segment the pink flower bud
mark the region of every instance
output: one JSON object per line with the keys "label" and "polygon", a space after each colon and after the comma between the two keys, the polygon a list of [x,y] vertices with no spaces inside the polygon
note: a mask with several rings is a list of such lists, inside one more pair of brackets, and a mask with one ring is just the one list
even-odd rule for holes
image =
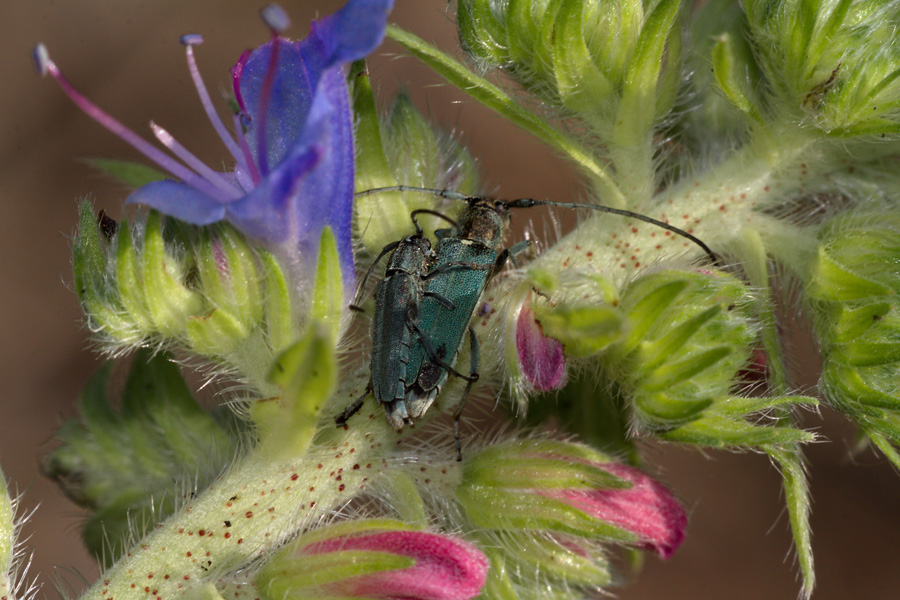
{"label": "pink flower bud", "polygon": [[544,491],[543,495],[562,500],[587,514],[638,535],[640,546],[657,551],[664,559],[670,557],[684,540],[687,521],[686,513],[672,493],[660,483],[641,471],[627,465],[614,463],[606,463],[594,465],[632,484],[631,488],[607,489],[577,489]]}
{"label": "pink flower bud", "polygon": [[403,523],[380,520],[361,520],[338,524],[309,532],[297,540],[263,570],[257,584],[269,597],[358,598],[385,600],[468,600],[479,595],[485,583],[488,570],[488,560],[478,548],[466,541],[445,535],[409,529]]}
{"label": "pink flower bud", "polygon": [[665,558],[671,555],[684,539],[687,520],[686,513],[672,493],[660,483],[636,468],[611,461],[610,457],[581,444],[536,439],[516,441],[494,445],[467,459],[463,483],[456,490],[456,495],[474,524],[487,529],[530,531],[540,530],[555,534],[573,535],[580,538],[633,545],[654,550]]}
{"label": "pink flower bud", "polygon": [[530,305],[530,301],[526,299],[520,310],[516,326],[516,349],[520,372],[534,390],[543,392],[561,388],[566,382],[566,363],[562,344],[557,340],[543,335],[540,323],[535,320],[535,314]]}
{"label": "pink flower bud", "polygon": [[314,554],[358,550],[390,553],[411,558],[415,561],[414,565],[405,569],[378,572],[350,578],[327,586],[328,591],[336,595],[358,596],[367,598],[390,599],[398,598],[421,600],[467,600],[479,594],[485,582],[488,566],[487,559],[476,547],[457,538],[419,531],[391,531],[326,540],[305,548],[304,553]]}

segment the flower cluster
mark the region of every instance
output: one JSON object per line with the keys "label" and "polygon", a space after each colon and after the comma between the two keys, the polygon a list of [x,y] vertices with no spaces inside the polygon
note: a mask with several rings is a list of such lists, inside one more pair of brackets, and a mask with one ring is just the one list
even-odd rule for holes
{"label": "flower cluster", "polygon": [[[533,2],[460,0],[457,17],[462,48],[479,67],[503,69],[529,100],[522,103],[465,64],[387,22],[393,0],[350,0],[298,42],[284,38],[289,17],[274,4],[261,11],[271,39],[241,55],[232,69],[231,119],[222,119],[194,62],[200,35],[183,36],[190,77],[233,166],[220,172],[204,164],[160,126],[150,123],[159,149],[101,110],[69,83],[42,44],[34,50],[38,71],[52,77],[79,108],[155,163],[153,170],[111,160],[96,163],[135,188],[125,203],[147,209],[119,223],[83,204],[73,258],[75,287],[90,329],[112,356],[137,350],[117,412],[105,366],[80,398],[80,419],[66,422],[43,466],[72,499],[92,511],[83,531],[87,546],[107,559],[105,577],[86,592],[88,599],[129,598],[137,587],[156,597],[473,599],[478,598],[583,598],[621,582],[616,556],[648,549],[668,559],[686,539],[687,515],[673,492],[646,472],[640,440],[764,453],[780,468],[805,596],[815,585],[802,445],[817,439],[795,416],[819,399],[799,394],[786,366],[783,320],[801,306],[811,317],[822,355],[821,396],[900,468],[897,318],[900,181],[892,164],[900,119],[900,51],[892,36],[899,3],[768,0],[683,6],[678,0]],[[432,126],[402,94],[386,115],[379,110],[364,61],[386,34],[451,82],[569,158],[586,181],[588,201],[555,203],[558,210],[594,208],[574,229],[539,252],[504,240],[511,221],[541,199],[497,200],[479,197],[475,163],[464,147]],[[556,432],[480,434],[462,416],[466,403],[489,396],[512,403],[528,424]],[[202,409],[173,360],[235,382],[226,407]],[[14,585],[13,512],[0,500],[0,597]],[[439,414],[453,414],[457,452],[421,440]],[[377,357],[364,365],[349,348]]]}

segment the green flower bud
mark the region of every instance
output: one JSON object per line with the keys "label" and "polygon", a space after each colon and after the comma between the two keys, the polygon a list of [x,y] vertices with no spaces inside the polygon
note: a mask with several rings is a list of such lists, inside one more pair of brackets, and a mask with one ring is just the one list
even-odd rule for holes
{"label": "green flower bud", "polygon": [[465,0],[459,7],[459,31],[462,45],[476,60],[504,69],[528,90],[584,119],[601,135],[624,135],[629,139],[616,141],[628,145],[632,131],[612,132],[626,122],[626,129],[635,125],[640,132],[671,109],[680,84],[681,42],[677,0],[663,0],[646,9],[642,0],[615,0],[604,2],[580,0],[548,0],[540,2],[500,2],[496,0]]}
{"label": "green flower bud", "polygon": [[773,93],[790,115],[800,115],[811,125],[830,135],[842,137],[900,131],[900,51],[894,43],[896,25],[900,12],[896,3],[867,0],[860,2],[800,2],[752,0],[744,3],[753,36],[756,40],[761,67],[772,84]]}
{"label": "green flower bud", "polygon": [[871,436],[882,436],[896,444],[900,443],[900,398],[896,383],[900,374],[900,275],[896,267],[900,252],[900,218],[890,206],[882,211],[851,212],[835,217],[824,226],[819,236],[820,244],[816,263],[813,268],[808,294],[815,317],[815,326],[825,360],[820,385],[830,404],[857,420]]}
{"label": "green flower bud", "polygon": [[[297,318],[310,312],[294,310],[297,303],[280,264],[265,251],[250,246],[242,235],[226,224],[200,228],[162,218],[152,210],[143,222],[118,224],[102,215],[99,224],[89,205],[84,203],[80,210],[80,227],[74,246],[74,279],[78,295],[92,330],[101,334],[103,341],[115,346],[129,346],[178,344],[197,354],[227,360],[242,360],[233,354],[239,348],[259,357],[259,349],[270,348],[269,357],[296,340]],[[258,340],[250,347],[241,344],[251,339]]]}
{"label": "green flower bud", "polygon": [[231,352],[240,341],[246,339],[262,319],[264,310],[261,268],[255,253],[248,245],[243,237],[230,227],[222,226],[202,231],[196,247],[196,266],[199,276],[199,286],[212,309],[207,315],[191,317],[186,328],[193,350],[206,355],[223,355]]}
{"label": "green flower bud", "polygon": [[749,421],[752,415],[779,405],[812,401],[808,398],[787,396],[781,397],[746,398],[732,395],[740,372],[749,362],[759,329],[754,317],[756,300],[743,283],[734,277],[720,272],[698,272],[662,271],[639,278],[624,291],[621,307],[632,324],[623,343],[612,346],[602,362],[607,375],[632,402],[636,423],[666,439],[716,446],[743,446],[811,440],[811,434],[787,427],[768,427]]}
{"label": "green flower bud", "polygon": [[591,289],[590,297],[603,297],[603,303],[560,303],[536,301],[532,303],[535,319],[540,324],[545,335],[562,343],[567,357],[580,358],[592,356],[604,350],[624,336],[627,322],[617,307],[619,302],[618,293],[611,282],[598,276],[589,279],[598,293]]}
{"label": "green flower bud", "polygon": [[617,380],[621,377],[623,386],[633,394],[635,406],[639,419],[649,425],[663,426],[690,421],[712,404],[715,398],[727,395],[733,384],[734,376],[748,359],[750,349],[756,337],[756,326],[752,315],[753,299],[740,281],[722,273],[697,273],[666,271],[642,277],[629,286],[623,295],[622,308],[631,322],[631,328],[625,340],[610,351],[609,368]]}
{"label": "green flower bud", "polygon": [[463,482],[455,489],[455,496],[473,525],[478,528],[533,531],[542,530],[588,538],[601,537],[611,541],[633,541],[631,534],[611,524],[595,518],[563,500],[543,493],[545,491],[611,489],[627,487],[627,483],[599,466],[609,462],[609,458],[586,447],[547,440],[527,440],[492,446],[466,459],[463,469]]}
{"label": "green flower bud", "polygon": [[[360,192],[376,188],[400,185],[456,190],[465,193],[474,193],[477,185],[477,172],[475,162],[468,152],[447,134],[435,129],[414,106],[407,95],[399,94],[386,117],[379,117],[367,73],[361,71],[354,79],[354,109],[358,125],[356,140],[357,152],[356,191]],[[384,246],[412,232],[414,227],[409,214],[418,208],[439,209],[435,195],[410,192],[385,192],[357,198],[355,223],[363,245],[372,256],[377,255]],[[421,216],[420,222],[427,232],[446,227],[446,222],[429,216]],[[450,205],[446,211],[452,214],[460,210],[462,206]]]}

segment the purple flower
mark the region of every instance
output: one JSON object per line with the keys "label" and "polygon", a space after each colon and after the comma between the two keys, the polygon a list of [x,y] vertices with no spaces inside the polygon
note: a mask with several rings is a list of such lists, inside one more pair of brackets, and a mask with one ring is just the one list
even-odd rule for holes
{"label": "purple flower", "polygon": [[252,51],[246,51],[232,71],[240,113],[235,116],[231,134],[216,112],[193,58],[193,47],[203,41],[199,35],[183,36],[189,68],[206,112],[235,161],[233,172],[219,173],[205,165],[162,128],[150,123],[156,137],[178,160],[155,147],[95,106],[68,83],[40,44],[34,53],[39,72],[51,74],[75,103],[97,121],[125,140],[175,178],[147,184],[134,192],[126,201],[142,204],[189,223],[202,226],[226,219],[246,235],[310,264],[314,261],[323,227],[333,228],[341,260],[345,289],[352,288],[354,276],[351,236],[354,171],[353,124],[343,66],[370,53],[381,41],[393,0],[349,0],[338,12],[313,23],[309,37],[296,43],[277,35],[288,26],[287,16],[274,4],[261,11],[274,39]]}

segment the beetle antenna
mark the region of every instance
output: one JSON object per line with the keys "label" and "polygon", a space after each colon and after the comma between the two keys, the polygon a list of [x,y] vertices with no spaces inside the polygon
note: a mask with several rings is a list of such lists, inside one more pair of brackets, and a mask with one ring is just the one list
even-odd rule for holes
{"label": "beetle antenna", "polygon": [[[572,208],[590,209],[636,219],[672,232],[689,240],[701,248],[713,264],[718,264],[718,258],[708,245],[692,234],[678,227],[639,213],[623,209],[618,209],[603,205],[547,201],[528,198],[521,198],[504,203],[511,208],[528,208],[538,206],[558,206]],[[482,198],[478,196],[471,196],[450,190],[402,185],[397,185],[366,190],[355,193],[354,197],[361,197],[384,192],[413,192],[428,193],[445,199],[468,202]]]}

